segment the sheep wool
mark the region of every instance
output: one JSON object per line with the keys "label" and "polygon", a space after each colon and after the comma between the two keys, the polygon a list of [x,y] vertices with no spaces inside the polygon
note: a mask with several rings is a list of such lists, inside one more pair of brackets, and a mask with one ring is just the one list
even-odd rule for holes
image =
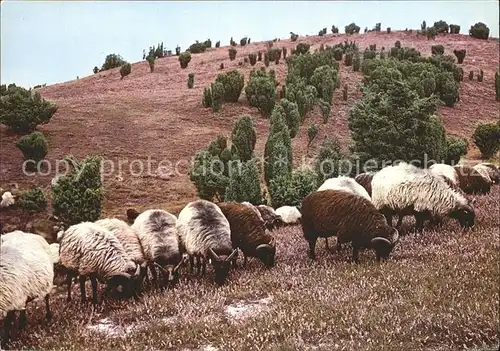
{"label": "sheep wool", "polygon": [[372,188],[371,183],[375,172],[367,172],[359,174],[353,179],[365,189],[370,197],[371,197],[372,193]]}
{"label": "sheep wool", "polygon": [[27,245],[31,247],[36,247],[37,244],[38,249],[43,250],[48,254],[54,264],[59,262],[59,243],[53,243],[49,245],[47,241],[41,236],[36,234],[24,232],[19,230],[15,230],[15,231],[4,234],[0,238],[1,245],[6,244],[13,245],[19,247],[23,247]]}
{"label": "sheep wool", "polygon": [[480,164],[474,166],[473,167],[485,180],[491,184],[493,181],[490,176],[492,173],[490,168],[484,165]]}
{"label": "sheep wool", "polygon": [[261,214],[257,208],[252,204],[249,202],[246,201],[242,202],[242,204],[247,206],[253,210],[257,215],[262,222],[265,222]]}
{"label": "sheep wool", "polygon": [[282,221],[287,224],[294,224],[299,223],[302,215],[301,214],[297,207],[293,206],[283,206],[277,209],[276,210],[276,214],[281,217]]}
{"label": "sheep wool", "polygon": [[487,171],[491,179],[494,184],[498,184],[500,181],[500,169],[492,163],[484,162],[479,165],[489,168],[487,170]]}
{"label": "sheep wool", "polygon": [[459,185],[459,180],[458,175],[454,167],[450,165],[444,164],[433,164],[433,165],[429,167],[429,171],[433,174],[450,180],[453,184],[458,185]]}
{"label": "sheep wool", "polygon": [[369,200],[371,200],[370,196],[365,188],[359,184],[352,178],[344,176],[339,176],[339,177],[327,179],[318,189],[317,191],[330,190],[339,190],[346,191],[355,195],[363,197]]}

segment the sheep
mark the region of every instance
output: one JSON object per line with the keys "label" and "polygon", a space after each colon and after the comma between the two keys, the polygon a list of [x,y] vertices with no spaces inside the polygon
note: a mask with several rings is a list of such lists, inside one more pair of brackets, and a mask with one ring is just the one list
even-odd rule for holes
{"label": "sheep", "polygon": [[265,205],[259,205],[258,204],[257,209],[261,215],[265,223],[266,228],[269,230],[273,230],[280,227],[284,225],[284,223],[279,215],[277,215],[275,211],[272,207]]}
{"label": "sheep", "polygon": [[371,197],[372,189],[371,182],[375,173],[376,172],[367,172],[359,174],[353,179],[357,182],[357,183],[361,185],[367,192],[370,197]]}
{"label": "sheep", "polygon": [[252,209],[263,223],[265,223],[265,222],[261,214],[257,208],[254,205],[249,202],[245,201],[243,201],[242,204],[246,206],[247,206]]}
{"label": "sheep", "polygon": [[477,170],[472,167],[465,165],[458,165],[454,167],[458,176],[460,188],[467,194],[486,194],[490,192],[491,188],[491,182],[487,179],[482,176]]}
{"label": "sheep", "polygon": [[498,171],[496,171],[492,168],[484,164],[478,164],[472,167],[477,170],[484,178],[488,180],[493,184],[494,184],[498,183],[498,179],[499,175],[498,176]]}
{"label": "sheep", "polygon": [[[144,253],[139,237],[136,231],[125,222],[117,218],[106,218],[93,222],[96,224],[104,228],[113,233],[123,246],[125,251],[130,259],[140,266],[140,272],[141,276],[140,281],[141,283],[147,274],[146,259]],[[138,293],[141,287],[137,286]]]}
{"label": "sheep", "polygon": [[267,267],[272,267],[274,264],[276,251],[275,238],[267,233],[263,223],[252,209],[246,205],[240,204],[236,202],[225,202],[217,204],[228,221],[230,225],[231,237],[233,248],[238,248],[243,252],[244,258],[243,266],[246,266],[248,256],[253,257],[258,257],[261,262]]}
{"label": "sheep", "polygon": [[106,295],[112,288],[122,285],[124,294],[133,295],[137,298],[135,289],[140,274],[140,267],[130,259],[123,246],[113,233],[92,222],[82,222],[71,226],[67,230],[59,232],[58,239],[60,246],[60,263],[67,271],[68,294],[67,301],[71,300],[71,284],[73,277],[79,275],[82,303],[86,300],[85,285],[85,279],[89,276],[92,284],[92,303],[97,305],[97,281],[107,284]]}
{"label": "sheep", "polygon": [[301,217],[301,213],[297,207],[293,206],[283,206],[277,209],[276,210],[276,214],[281,217],[282,221],[287,225],[295,224],[300,223]]}
{"label": "sheep", "polygon": [[500,181],[500,170],[498,167],[491,163],[484,162],[478,165],[483,166],[488,168],[487,171],[489,175],[490,178],[494,184],[498,184]]}
{"label": "sheep", "polygon": [[[232,248],[230,224],[220,208],[213,203],[206,200],[197,200],[187,204],[180,212],[177,221],[177,227],[181,243],[182,251],[187,253],[190,258],[192,269],[195,257],[197,260],[197,273],[200,274],[200,259],[202,259],[202,274],[205,274],[206,266],[206,261],[209,257],[214,268],[214,279],[217,285],[221,285],[225,283],[229,272],[232,258],[236,255],[237,249]],[[228,255],[225,259],[220,258],[220,255]]]}
{"label": "sheep", "polygon": [[434,164],[429,167],[429,171],[433,174],[449,180],[450,181],[454,184],[458,186],[459,184],[459,180],[457,172],[453,166],[446,164]]}
{"label": "sheep", "polygon": [[316,191],[331,190],[340,190],[347,191],[355,195],[361,196],[369,200],[371,200],[370,196],[365,188],[359,184],[352,178],[344,176],[339,176],[339,177],[327,179]]}
{"label": "sheep", "polygon": [[128,209],[127,210],[127,218],[130,224],[133,224],[135,220],[139,215],[140,214],[137,210],[130,208]]}
{"label": "sheep", "polygon": [[473,227],[475,218],[475,212],[467,198],[449,187],[441,178],[435,176],[428,171],[404,164],[400,165],[387,167],[377,173],[372,180],[372,202],[379,211],[385,215],[389,224],[391,224],[393,214],[406,215],[414,215],[416,222],[416,231],[421,232],[425,219],[434,219],[447,216],[457,219],[463,227]]}
{"label": "sheep", "polygon": [[41,237],[34,234],[15,231],[2,236],[0,248],[0,311],[5,318],[4,323],[4,330],[1,347],[5,348],[10,339],[10,329],[16,311],[20,311],[19,328],[22,329],[26,323],[26,304],[34,299],[44,298],[46,310],[45,319],[50,322],[52,315],[49,301],[54,279],[54,263],[58,262],[57,244],[50,245]]}
{"label": "sheep", "polygon": [[160,270],[163,280],[162,288],[169,284],[174,285],[178,282],[179,276],[179,270],[184,261],[180,252],[179,241],[176,225],[177,220],[176,216],[166,211],[159,209],[151,209],[143,212],[135,218],[134,224],[131,227],[137,234],[142,245],[149,269],[152,275],[154,284],[157,284],[157,276],[156,267]]}
{"label": "sheep", "polygon": [[6,208],[15,204],[15,199],[11,192],[7,191],[2,194],[2,199],[0,203],[0,208]]}
{"label": "sheep", "polygon": [[337,236],[337,240],[341,243],[351,242],[353,249],[353,261],[359,263],[359,250],[363,248],[371,248],[375,249],[377,261],[381,259],[387,259],[398,240],[399,235],[397,230],[388,225],[383,215],[379,213],[371,201],[363,197],[341,190],[325,190],[311,193],[303,200],[301,208],[302,214],[302,228],[305,240],[309,243],[308,257],[315,260],[315,245],[318,237],[324,237]]}

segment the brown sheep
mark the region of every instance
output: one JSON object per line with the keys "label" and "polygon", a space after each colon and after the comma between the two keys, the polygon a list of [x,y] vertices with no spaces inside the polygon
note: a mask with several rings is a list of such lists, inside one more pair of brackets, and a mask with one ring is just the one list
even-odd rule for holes
{"label": "brown sheep", "polygon": [[370,201],[365,198],[340,190],[326,190],[312,193],[303,200],[301,208],[302,214],[302,227],[305,239],[309,244],[309,250],[308,254],[311,259],[315,259],[315,246],[318,237],[325,237],[336,236],[339,243],[351,242],[353,249],[353,261],[357,263],[359,259],[359,249],[364,248],[371,248],[375,249],[377,260],[388,258],[399,237],[398,231],[387,224],[385,217],[380,213]]}
{"label": "brown sheep", "polygon": [[271,267],[274,265],[276,249],[274,237],[267,232],[263,223],[255,212],[249,207],[243,204],[235,202],[225,202],[217,204],[229,222],[231,231],[231,239],[233,248],[238,248],[243,252],[244,258],[243,266],[246,266],[247,261],[247,257],[257,257],[267,267]]}
{"label": "brown sheep", "polygon": [[458,165],[454,167],[458,175],[460,188],[467,194],[489,194],[491,187],[491,183],[487,180],[476,170],[472,167],[465,165]]}
{"label": "brown sheep", "polygon": [[376,172],[367,172],[359,174],[354,178],[357,183],[364,187],[367,192],[371,197],[372,189],[371,182],[375,173]]}

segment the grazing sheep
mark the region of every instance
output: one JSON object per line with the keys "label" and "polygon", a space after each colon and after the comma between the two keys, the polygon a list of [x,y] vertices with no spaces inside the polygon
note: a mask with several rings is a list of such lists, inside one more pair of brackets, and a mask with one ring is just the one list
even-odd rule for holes
{"label": "grazing sheep", "polygon": [[500,170],[498,167],[491,163],[484,162],[476,166],[483,166],[488,168],[487,171],[490,178],[494,184],[498,184],[500,181]]}
{"label": "grazing sheep", "polygon": [[339,177],[327,179],[318,189],[317,191],[330,190],[339,190],[346,191],[351,193],[365,198],[371,200],[370,196],[366,189],[355,181],[355,179],[349,177],[343,176],[339,176]]}
{"label": "grazing sheep", "polygon": [[[222,285],[226,281],[230,268],[232,258],[237,254],[237,250],[232,248],[230,225],[228,221],[219,207],[213,203],[205,200],[199,200],[189,203],[183,208],[178,217],[177,222],[177,227],[181,243],[181,246],[190,257],[191,267],[193,267],[195,257],[197,261],[197,272],[200,273],[200,258],[202,261],[202,274],[205,274],[206,266],[206,261],[209,257],[214,268],[215,277],[214,280],[218,285]],[[228,255],[225,259],[219,257],[221,255]]]}
{"label": "grazing sheep", "polygon": [[359,174],[353,179],[360,185],[366,190],[370,197],[371,197],[372,189],[371,182],[375,173],[376,172],[367,172]]}
{"label": "grazing sheep", "polygon": [[491,181],[483,177],[477,170],[472,167],[465,165],[458,165],[454,167],[458,176],[460,188],[467,194],[488,194],[491,189]]}
{"label": "grazing sheep", "polygon": [[141,280],[140,278],[141,283],[147,274],[146,258],[137,232],[125,222],[116,218],[106,218],[97,221],[94,223],[113,233],[123,246],[124,249],[130,259],[140,266]]}
{"label": "grazing sheep", "polygon": [[371,248],[375,249],[377,260],[388,258],[399,237],[397,230],[388,225],[383,215],[379,213],[370,200],[342,190],[325,190],[311,193],[302,201],[302,227],[305,238],[309,245],[309,250],[308,254],[311,259],[315,259],[315,246],[318,237],[324,237],[337,236],[337,240],[341,243],[351,242],[353,249],[353,261],[357,263],[359,259],[359,250],[363,248]]}
{"label": "grazing sheep", "polygon": [[296,224],[300,223],[301,219],[301,213],[297,207],[293,206],[283,206],[277,209],[276,210],[276,214],[281,217],[282,221],[287,225]]}
{"label": "grazing sheep", "polygon": [[11,206],[15,204],[15,201],[14,197],[11,192],[7,191],[2,194],[2,199],[0,203],[0,207],[3,208],[5,208]]}
{"label": "grazing sheep", "polygon": [[127,218],[130,224],[133,224],[135,220],[139,215],[140,214],[137,210],[133,209],[127,209]]}
{"label": "grazing sheep", "polygon": [[450,181],[454,184],[458,186],[459,184],[459,180],[457,172],[453,166],[446,164],[433,164],[433,165],[429,167],[429,171],[434,175],[439,176]]}
{"label": "grazing sheep", "polygon": [[475,213],[469,201],[461,194],[452,189],[439,177],[435,176],[426,170],[408,167],[408,163],[384,168],[375,175],[372,181],[372,201],[376,208],[385,215],[389,224],[391,224],[393,214],[406,215],[414,215],[416,222],[416,231],[422,231],[425,220],[440,218],[447,216],[457,219],[463,227],[473,227],[475,218]]}
{"label": "grazing sheep", "polygon": [[92,284],[92,303],[97,304],[97,281],[107,284],[106,293],[118,286],[122,286],[124,295],[135,295],[138,280],[140,276],[140,266],[136,264],[130,259],[123,246],[113,233],[92,222],[83,222],[70,226],[66,231],[58,233],[58,239],[60,246],[60,263],[67,270],[68,300],[71,300],[71,283],[74,276],[79,276],[82,302],[86,299],[85,286],[85,279],[89,276]]}
{"label": "grazing sheep", "polygon": [[273,230],[280,227],[284,225],[284,223],[280,216],[276,214],[275,210],[271,207],[266,205],[259,205],[258,204],[257,209],[261,215],[265,223],[266,228],[269,230]]}
{"label": "grazing sheep", "polygon": [[178,271],[184,261],[180,252],[179,241],[176,225],[177,218],[172,214],[166,211],[159,209],[151,209],[141,213],[135,220],[131,227],[137,234],[142,245],[149,269],[153,277],[153,282],[157,284],[157,277],[156,266],[159,270],[163,278],[163,287],[169,284],[173,284],[177,283],[179,276]]}
{"label": "grazing sheep", "polygon": [[253,210],[246,205],[240,204],[236,202],[227,202],[217,204],[230,224],[231,237],[233,248],[239,248],[243,253],[244,257],[244,261],[243,265],[246,266],[248,256],[253,257],[258,257],[266,267],[270,267],[274,265],[276,249],[274,237],[267,233],[263,223]]}
{"label": "grazing sheep", "polygon": [[54,279],[54,265],[57,261],[57,253],[53,249],[57,249],[57,245],[51,246],[41,237],[34,234],[15,231],[2,236],[0,248],[0,312],[5,317],[4,324],[4,330],[1,347],[5,348],[10,339],[10,329],[16,311],[20,311],[19,324],[20,329],[26,325],[26,304],[34,299],[45,298],[46,320],[49,321],[52,317],[49,301]]}
{"label": "grazing sheep", "polygon": [[498,182],[498,172],[494,170],[488,166],[483,164],[478,164],[472,167],[477,170],[484,178],[490,181],[490,183],[495,184]]}

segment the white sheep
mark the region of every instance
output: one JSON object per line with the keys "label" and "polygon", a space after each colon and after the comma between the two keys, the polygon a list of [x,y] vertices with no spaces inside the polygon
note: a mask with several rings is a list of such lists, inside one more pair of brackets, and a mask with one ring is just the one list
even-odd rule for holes
{"label": "white sheep", "polygon": [[352,178],[344,176],[339,176],[339,177],[327,179],[316,191],[331,190],[339,190],[346,191],[351,193],[365,198],[371,201],[371,198],[367,191],[363,186],[356,182],[356,180]]}
{"label": "white sheep", "polygon": [[[209,259],[214,268],[215,278],[215,282],[221,286],[226,280],[229,272],[232,259],[237,252],[237,248],[233,251],[231,237],[230,224],[219,207],[213,203],[205,200],[198,200],[189,203],[183,208],[178,217],[176,225],[181,243],[182,251],[186,251],[190,258],[192,269],[195,257],[197,261],[198,273],[200,273],[200,258],[202,261],[202,270],[201,274],[205,274],[207,258]],[[228,255],[225,259],[220,258],[220,255]]]}
{"label": "white sheep", "polygon": [[459,180],[457,172],[453,166],[446,164],[433,164],[433,165],[429,167],[429,171],[433,174],[441,177],[446,178],[451,181],[454,185],[459,186]]}
{"label": "white sheep", "polygon": [[125,293],[134,294],[137,288],[136,284],[139,277],[140,266],[130,259],[123,246],[113,233],[92,222],[84,222],[71,226],[65,231],[57,235],[60,246],[60,264],[67,269],[68,299],[71,300],[71,283],[74,276],[79,275],[82,302],[85,298],[85,281],[88,276],[92,284],[92,303],[97,304],[97,279],[102,283],[106,282],[107,286],[106,293],[113,288],[121,285]]}
{"label": "white sheep", "polygon": [[3,208],[5,208],[11,206],[15,204],[15,201],[14,197],[11,192],[7,191],[2,194],[2,199],[0,203],[0,207]]}
{"label": "white sheep", "polygon": [[178,280],[178,271],[183,262],[179,247],[179,240],[176,227],[177,218],[172,214],[166,211],[159,209],[150,209],[138,215],[131,227],[137,234],[142,245],[149,269],[153,277],[153,282],[157,284],[157,272],[155,267],[159,268],[160,272],[164,279],[164,286],[168,283],[175,284]]}
{"label": "white sheep", "polygon": [[472,167],[490,184],[493,184],[493,181],[490,175],[490,174],[493,175],[493,170],[489,167],[483,164],[478,164]]}
{"label": "white sheep", "polygon": [[460,193],[451,189],[444,180],[435,176],[428,171],[406,164],[387,167],[378,172],[372,180],[372,201],[377,209],[386,216],[388,223],[392,224],[392,214],[406,215],[413,214],[416,220],[416,230],[421,232],[425,219],[437,219],[447,216],[457,219],[463,227],[470,227],[474,225],[475,213],[467,198]]}
{"label": "white sheep", "polygon": [[280,207],[275,211],[277,215],[281,218],[284,223],[288,225],[292,224],[296,224],[300,223],[301,215],[301,214],[297,207],[293,206],[284,206]]}
{"label": "white sheep", "polygon": [[23,328],[26,322],[26,303],[44,297],[46,309],[46,320],[52,319],[49,301],[54,279],[54,265],[57,261],[56,245],[51,247],[43,238],[34,234],[15,231],[2,236],[0,248],[0,312],[5,317],[4,324],[4,333],[1,346],[5,348],[10,338],[10,328],[16,311],[20,311],[19,328]]}
{"label": "white sheep", "polygon": [[490,177],[494,184],[498,184],[500,181],[500,171],[499,167],[491,163],[487,162],[483,162],[479,165],[481,165],[488,168],[488,170],[487,170]]}

